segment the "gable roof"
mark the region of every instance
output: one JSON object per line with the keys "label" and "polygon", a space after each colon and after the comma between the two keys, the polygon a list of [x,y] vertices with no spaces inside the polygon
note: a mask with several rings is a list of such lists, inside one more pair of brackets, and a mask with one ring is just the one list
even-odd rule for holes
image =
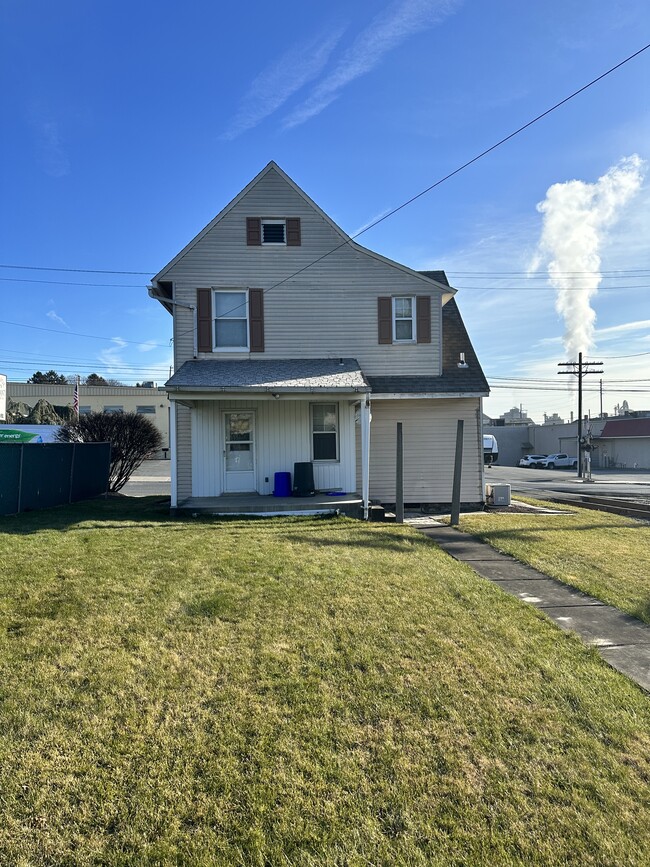
{"label": "gable roof", "polygon": [[[442,309],[442,376],[367,376],[374,394],[464,394],[476,396],[488,396],[490,389],[466,330],[455,299],[451,298]],[[458,368],[460,353],[464,353],[467,368]]]}
{"label": "gable roof", "polygon": [[613,438],[650,437],[650,418],[632,418],[607,421],[599,437],[600,439]]}
{"label": "gable roof", "polygon": [[[341,239],[341,246],[347,244],[362,253],[383,263],[429,283],[433,283],[446,294],[456,292],[446,283],[441,285],[436,278],[430,275],[442,273],[434,271],[428,272],[419,272],[364,247],[352,239],[273,161],[273,160],[272,159],[258,175],[236,196],[165,266],[151,279],[153,284],[165,279],[167,272],[194,248],[270,171],[276,172],[330,227]],[[336,252],[336,246],[330,253]]]}

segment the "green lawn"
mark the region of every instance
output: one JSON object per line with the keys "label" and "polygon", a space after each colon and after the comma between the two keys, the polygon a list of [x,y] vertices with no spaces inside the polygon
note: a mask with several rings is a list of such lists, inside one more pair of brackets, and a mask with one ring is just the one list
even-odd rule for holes
{"label": "green lawn", "polygon": [[502,593],[410,528],[335,519],[272,519],[264,521],[170,520],[155,501],[126,498],[0,520],[0,864],[21,865],[442,865],[647,865],[650,861],[650,713],[648,697],[570,634],[560,631],[539,612]]}
{"label": "green lawn", "polygon": [[[572,506],[566,514],[556,515],[491,512],[462,514],[459,529],[481,538],[497,549],[601,600],[650,623],[650,523],[595,510],[590,510]],[[520,497],[522,501],[552,509],[559,508],[552,503]]]}

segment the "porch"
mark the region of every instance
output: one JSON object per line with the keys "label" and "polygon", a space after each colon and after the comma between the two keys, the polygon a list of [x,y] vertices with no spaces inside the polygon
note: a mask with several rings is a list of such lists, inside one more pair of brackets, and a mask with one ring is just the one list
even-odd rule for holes
{"label": "porch", "polygon": [[246,494],[228,494],[217,496],[191,497],[179,502],[174,511],[185,513],[219,515],[241,515],[269,517],[275,515],[291,515],[332,514],[338,512],[356,518],[363,514],[363,499],[358,493],[339,493],[329,494],[317,492],[313,497],[276,497],[272,495]]}

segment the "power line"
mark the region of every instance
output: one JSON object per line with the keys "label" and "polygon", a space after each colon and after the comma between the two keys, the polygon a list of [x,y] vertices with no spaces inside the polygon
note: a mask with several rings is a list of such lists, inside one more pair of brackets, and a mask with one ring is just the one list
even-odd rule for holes
{"label": "power line", "polygon": [[102,288],[106,287],[142,289],[147,285],[145,283],[139,284],[100,283],[92,283],[68,281],[59,281],[24,278],[0,277],[0,281],[16,283],[18,282],[25,283],[32,283],[58,285],[73,286],[80,286]]}
{"label": "power line", "polygon": [[[404,202],[370,223],[326,253],[264,290],[265,295],[274,289],[294,278],[336,252],[347,244],[391,217],[414,202],[506,143],[568,102],[620,68],[650,48],[650,42],[641,48],[564,98],[491,146],[436,181]],[[222,318],[242,307],[242,303],[227,311],[216,318]],[[182,336],[192,332],[189,330],[178,336]]]}
{"label": "power line", "polygon": [[59,334],[69,336],[77,336],[92,339],[113,342],[117,340],[121,343],[126,344],[141,345],[145,344],[150,346],[169,349],[169,345],[161,344],[155,344],[145,340],[136,341],[126,340],[122,338],[110,337],[106,337],[70,331],[65,331],[36,326],[4,320],[0,320],[0,324],[5,324],[17,327]]}
{"label": "power line", "polygon": [[88,269],[64,267],[52,267],[25,265],[17,265],[0,263],[0,268],[23,270],[52,271],[56,272],[89,273],[115,275],[132,275],[150,276],[156,272],[150,271],[130,271],[108,270]]}

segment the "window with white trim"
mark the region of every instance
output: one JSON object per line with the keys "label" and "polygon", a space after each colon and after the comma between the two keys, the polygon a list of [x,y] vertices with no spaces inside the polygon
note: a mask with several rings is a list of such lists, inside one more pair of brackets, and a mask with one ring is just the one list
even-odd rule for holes
{"label": "window with white trim", "polygon": [[392,298],[393,306],[393,342],[415,342],[415,298],[412,296],[397,296]]}
{"label": "window with white trim", "polygon": [[261,237],[262,245],[286,245],[286,221],[283,219],[265,219],[263,218],[261,222]]}
{"label": "window with white trim", "polygon": [[338,461],[338,405],[334,403],[319,403],[311,405],[312,456],[313,461]]}
{"label": "window with white trim", "polygon": [[117,413],[121,413],[125,410],[122,405],[106,405],[103,407],[103,411],[110,414]]}
{"label": "window with white trim", "polygon": [[213,331],[214,351],[246,351],[249,347],[248,302],[248,294],[246,290],[214,290],[213,299],[214,333]]}

